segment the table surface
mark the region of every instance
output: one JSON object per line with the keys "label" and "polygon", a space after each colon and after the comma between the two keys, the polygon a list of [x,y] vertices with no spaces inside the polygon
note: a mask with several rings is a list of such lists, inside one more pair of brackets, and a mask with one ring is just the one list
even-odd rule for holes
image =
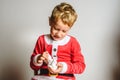
{"label": "table surface", "polygon": [[53,76],[51,77],[47,76],[43,76],[35,75],[37,76],[33,76],[32,79],[33,80],[62,80],[60,79],[59,79]]}

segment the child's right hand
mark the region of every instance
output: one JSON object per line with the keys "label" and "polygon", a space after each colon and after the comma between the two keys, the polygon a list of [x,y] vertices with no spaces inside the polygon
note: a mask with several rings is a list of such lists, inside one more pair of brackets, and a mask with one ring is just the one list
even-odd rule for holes
{"label": "child's right hand", "polygon": [[63,68],[63,64],[59,63],[56,64],[57,68],[56,70],[52,69],[54,68],[48,67],[49,72],[52,74],[57,74],[61,72]]}
{"label": "child's right hand", "polygon": [[37,63],[42,63],[44,61],[47,65],[48,63],[48,54],[49,54],[46,50],[45,53],[44,51],[42,55],[41,53],[41,55],[37,57]]}

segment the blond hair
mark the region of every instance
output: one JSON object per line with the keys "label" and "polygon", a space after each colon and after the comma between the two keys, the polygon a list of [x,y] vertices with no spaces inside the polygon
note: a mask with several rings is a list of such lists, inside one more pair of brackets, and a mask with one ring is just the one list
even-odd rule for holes
{"label": "blond hair", "polygon": [[50,22],[52,22],[56,24],[59,19],[61,19],[64,24],[67,24],[69,27],[73,27],[72,26],[76,20],[77,19],[77,15],[75,11],[71,5],[67,3],[64,2],[56,6],[53,10],[50,18]]}

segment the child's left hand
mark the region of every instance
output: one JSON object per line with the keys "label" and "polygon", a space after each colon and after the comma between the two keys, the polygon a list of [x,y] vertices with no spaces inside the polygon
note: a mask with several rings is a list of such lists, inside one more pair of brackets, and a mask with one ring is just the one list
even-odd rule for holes
{"label": "child's left hand", "polygon": [[52,74],[57,74],[61,72],[63,67],[63,66],[61,63],[57,63],[57,69],[55,70],[50,67],[48,67],[49,72]]}

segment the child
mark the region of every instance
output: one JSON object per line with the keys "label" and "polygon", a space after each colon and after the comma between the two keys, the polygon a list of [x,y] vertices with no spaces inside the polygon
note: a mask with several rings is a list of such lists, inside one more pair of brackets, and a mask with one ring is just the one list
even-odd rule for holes
{"label": "child", "polygon": [[40,36],[37,41],[32,55],[31,56],[31,60],[30,64],[31,68],[35,71],[39,71],[41,72],[37,75],[53,76],[57,78],[57,79],[68,80],[75,80],[75,78],[74,74],[80,74],[84,71],[85,67],[85,64],[83,55],[82,55],[80,46],[78,42],[74,37],[67,34],[73,25],[77,18],[77,15],[75,11],[71,5],[67,3],[64,2],[56,6],[53,10],[51,15],[49,19],[50,30],[50,34],[45,34]]}

